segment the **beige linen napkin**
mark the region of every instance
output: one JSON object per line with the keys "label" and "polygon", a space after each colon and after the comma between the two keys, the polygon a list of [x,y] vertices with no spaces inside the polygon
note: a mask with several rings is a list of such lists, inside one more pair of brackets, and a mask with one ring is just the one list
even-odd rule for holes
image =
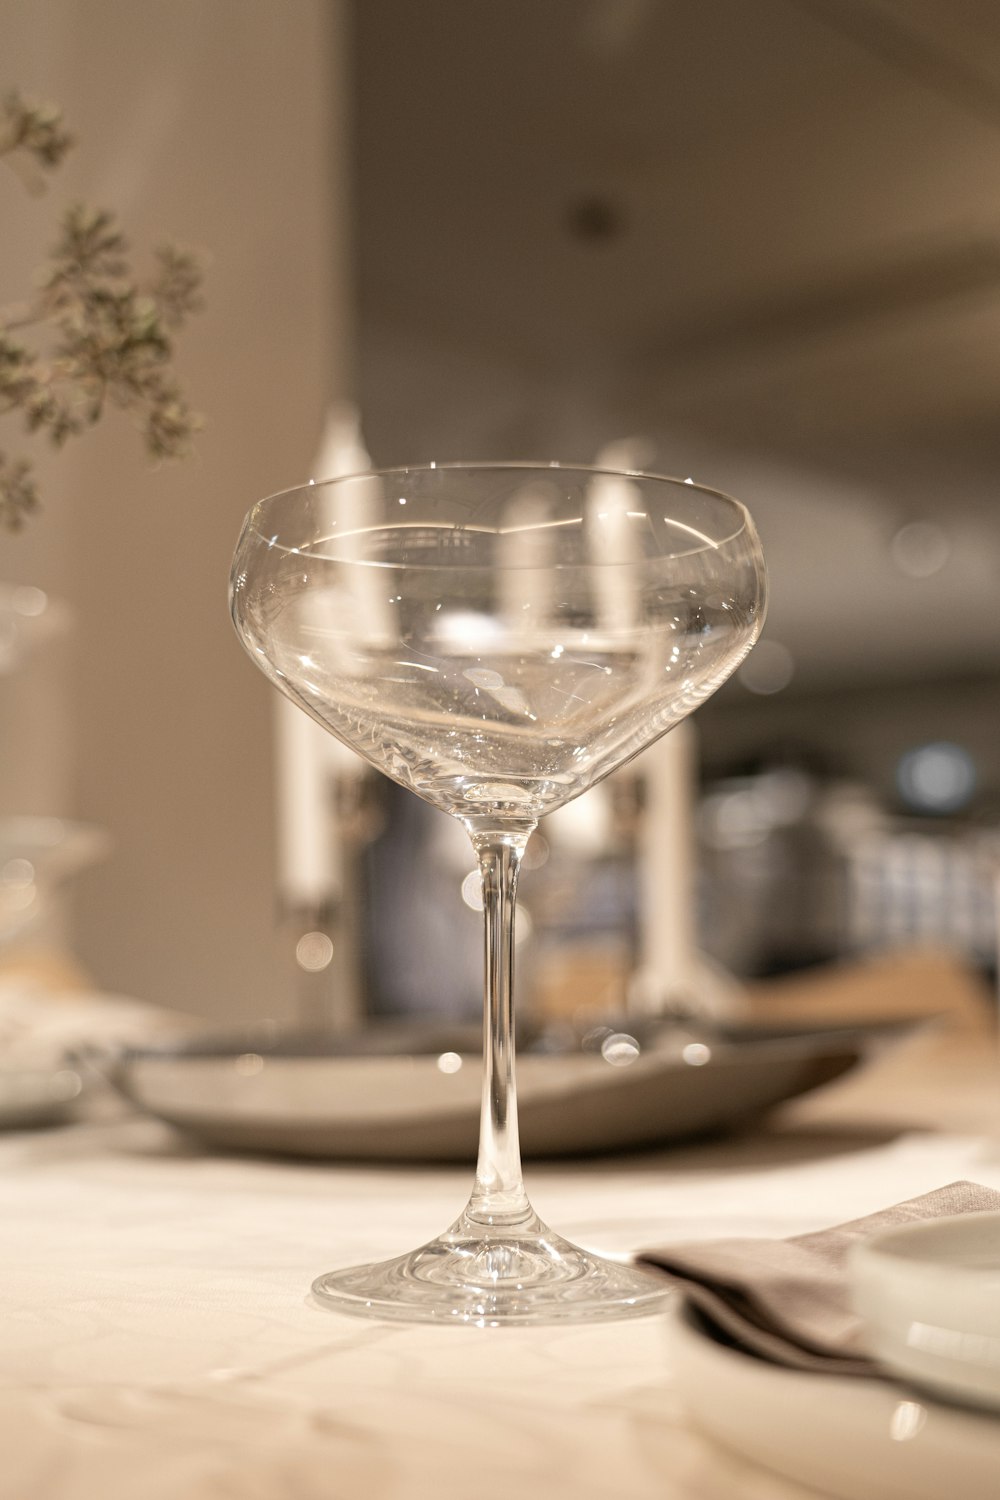
{"label": "beige linen napkin", "polygon": [[963,1180],[843,1225],[784,1240],[736,1239],[684,1244],[645,1251],[638,1262],[668,1274],[689,1301],[735,1345],[788,1368],[834,1374],[872,1376],[880,1372],[864,1351],[863,1326],[851,1309],[847,1269],[848,1252],[855,1243],[880,1231],[907,1223],[971,1212],[1000,1210],[1000,1192]]}

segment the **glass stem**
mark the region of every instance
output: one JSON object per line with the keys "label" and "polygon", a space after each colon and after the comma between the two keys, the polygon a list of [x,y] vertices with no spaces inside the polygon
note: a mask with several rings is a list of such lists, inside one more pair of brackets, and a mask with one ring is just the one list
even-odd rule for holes
{"label": "glass stem", "polygon": [[521,860],[534,824],[486,831],[468,828],[480,865],[484,916],[485,954],[483,1089],[478,1160],[474,1189],[464,1217],[486,1226],[513,1225],[524,1221],[532,1214],[522,1181],[518,1128],[515,1074],[513,988],[515,895]]}

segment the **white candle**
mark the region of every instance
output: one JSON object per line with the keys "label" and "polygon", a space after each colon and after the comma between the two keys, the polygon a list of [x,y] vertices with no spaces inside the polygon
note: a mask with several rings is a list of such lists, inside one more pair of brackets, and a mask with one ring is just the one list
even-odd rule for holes
{"label": "white candle", "polygon": [[588,488],[585,520],[589,551],[592,561],[601,565],[593,570],[593,584],[595,610],[599,627],[612,631],[632,629],[636,623],[638,609],[634,569],[640,554],[634,523],[642,515],[641,493],[633,482],[619,475],[602,474],[596,476]]}
{"label": "white candle", "polygon": [[[364,773],[365,763],[284,696],[275,695],[278,884],[283,901],[291,907],[315,908],[339,897],[344,883],[344,855],[337,821],[333,814],[333,792],[336,778]],[[317,479],[362,472],[370,465],[361,441],[357,411],[345,403],[332,407],[314,468]]]}
{"label": "white candle", "polygon": [[553,533],[551,522],[553,496],[551,488],[528,483],[515,493],[506,508],[497,550],[501,566],[500,589],[502,615],[508,630],[515,636],[528,639],[539,634],[550,618],[554,583],[550,567],[553,555]]}
{"label": "white candle", "polygon": [[339,895],[343,881],[342,861],[334,821],[330,814],[330,780],[327,744],[331,737],[288,698],[277,696],[275,724],[278,780],[278,858],[279,888],[284,902],[293,909],[319,907]]}
{"label": "white candle", "polygon": [[636,1007],[656,1014],[674,1001],[697,1004],[698,960],[694,890],[696,863],[694,808],[696,797],[696,734],[690,722],[682,722],[638,757],[634,764],[644,783],[644,808],[640,823],[638,859],[640,947]]}

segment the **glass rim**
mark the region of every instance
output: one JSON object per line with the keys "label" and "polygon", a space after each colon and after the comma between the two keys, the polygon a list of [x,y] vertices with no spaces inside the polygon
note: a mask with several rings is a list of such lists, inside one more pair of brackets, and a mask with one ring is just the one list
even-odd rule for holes
{"label": "glass rim", "polygon": [[[755,533],[749,508],[739,499],[725,491],[689,478],[634,469],[624,469],[557,461],[506,460],[484,461],[455,460],[373,468],[303,482],[271,493],[257,500],[251,507],[244,520],[245,527],[257,510],[294,495],[303,495],[362,480],[429,475],[442,472],[497,473],[528,472],[540,475],[561,473],[571,475],[635,480],[677,488],[682,491],[708,496],[733,508],[740,523],[731,532],[717,540],[708,540],[700,533],[703,544],[681,552],[664,555],[676,558],[720,550],[734,542],[745,532]],[[372,560],[348,559],[354,563],[376,567],[396,567],[401,565]],[[299,548],[289,548],[275,538],[271,543],[280,549],[297,552]],[[599,559],[578,566],[601,566]],[[648,557],[637,561],[649,564],[658,560]],[[420,564],[425,568],[441,565]]]}

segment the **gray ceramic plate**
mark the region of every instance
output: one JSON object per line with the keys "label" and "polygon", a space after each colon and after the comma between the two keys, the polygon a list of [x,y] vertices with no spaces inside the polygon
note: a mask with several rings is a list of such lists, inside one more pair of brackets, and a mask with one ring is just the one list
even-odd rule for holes
{"label": "gray ceramic plate", "polygon": [[[102,1072],[137,1106],[214,1146],[317,1157],[378,1160],[467,1160],[475,1155],[480,1099],[480,1059],[472,1037],[383,1029],[347,1039],[298,1036],[224,1038],[177,1046],[127,1050],[102,1060]],[[839,1077],[859,1061],[871,1036],[863,1029],[749,1036],[744,1033],[701,1033],[664,1029],[641,1037],[638,1050],[604,1028],[605,1051],[575,1043],[556,1052],[544,1038],[522,1049],[517,1063],[521,1145],[528,1156],[561,1156],[647,1147],[729,1129],[785,1100]]]}

